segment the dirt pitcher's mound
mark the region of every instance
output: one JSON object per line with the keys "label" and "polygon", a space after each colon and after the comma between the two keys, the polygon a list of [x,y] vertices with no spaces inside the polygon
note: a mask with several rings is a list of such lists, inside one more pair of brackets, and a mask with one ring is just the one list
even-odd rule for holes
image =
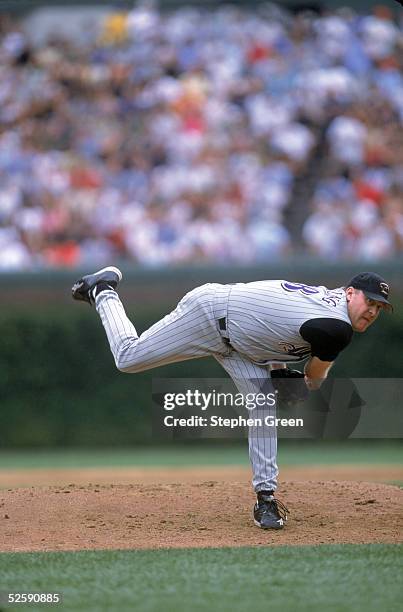
{"label": "dirt pitcher's mound", "polygon": [[277,495],[289,508],[289,521],[282,531],[264,531],[254,526],[252,518],[253,495],[248,484],[211,481],[198,484],[120,485],[101,485],[11,489],[0,491],[0,551],[26,551],[104,549],[128,549],[178,547],[210,547],[268,545],[304,545],[324,543],[396,543],[402,541],[402,512],[403,492],[396,486],[361,482],[285,482]]}

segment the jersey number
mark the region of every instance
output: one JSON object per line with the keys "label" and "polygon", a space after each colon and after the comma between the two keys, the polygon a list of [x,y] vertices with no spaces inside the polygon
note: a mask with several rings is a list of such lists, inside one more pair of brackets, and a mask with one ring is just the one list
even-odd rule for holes
{"label": "jersey number", "polygon": [[[280,284],[283,289],[289,292],[294,292],[298,291],[305,295],[312,295],[320,293],[320,291],[317,287],[313,286],[306,285],[301,283],[292,283],[287,281]],[[327,291],[325,296],[320,299],[330,306],[337,307],[337,306],[341,299],[341,293],[337,292]]]}
{"label": "jersey number", "polygon": [[307,285],[300,283],[283,282],[282,285],[281,283],[283,289],[290,292],[300,291],[302,293],[306,295],[310,295],[317,294],[321,291],[316,287]]}

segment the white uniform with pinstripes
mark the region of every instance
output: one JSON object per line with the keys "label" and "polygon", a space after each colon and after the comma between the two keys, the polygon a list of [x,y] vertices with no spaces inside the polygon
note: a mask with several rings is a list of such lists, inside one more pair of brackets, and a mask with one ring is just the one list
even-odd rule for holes
{"label": "white uniform with pinstripes", "polygon": [[[333,317],[350,323],[343,289],[331,291],[323,287],[310,287],[285,281],[262,281],[245,284],[225,285],[213,283],[207,284],[190,291],[178,304],[176,309],[139,336],[126,314],[117,293],[111,290],[102,291],[96,298],[96,307],[105,329],[116,365],[121,371],[135,373],[170,363],[208,356],[214,356],[231,377],[241,393],[259,393],[264,388],[265,395],[273,391],[270,380],[269,363],[301,360],[301,350],[306,358],[309,346],[299,334],[300,327],[307,320],[314,318]],[[255,491],[276,489],[278,472],[277,463],[277,437],[275,428],[249,429],[249,450]],[[269,406],[255,409],[254,416],[263,418],[275,410]],[[218,320],[226,316],[227,331],[220,330]],[[231,346],[224,342],[223,335],[229,338]]]}

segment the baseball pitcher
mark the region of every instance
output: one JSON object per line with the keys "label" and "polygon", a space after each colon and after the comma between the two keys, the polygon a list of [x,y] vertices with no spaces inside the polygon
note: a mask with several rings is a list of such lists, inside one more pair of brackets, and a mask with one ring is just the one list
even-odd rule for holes
{"label": "baseball pitcher", "polygon": [[[376,320],[381,310],[393,310],[389,300],[389,286],[379,275],[369,272],[356,275],[343,287],[333,289],[282,280],[269,280],[228,285],[209,283],[192,290],[183,297],[174,310],[139,336],[134,326],[128,318],[116,290],[122,278],[122,272],[116,267],[106,267],[77,281],[72,288],[72,298],[94,305],[102,321],[117,368],[123,372],[136,373],[170,363],[212,355],[228,373],[241,393],[257,393],[269,390],[288,378],[300,377],[301,397],[310,390],[317,389],[328,373],[338,355],[351,342],[353,331],[363,332]],[[275,428],[257,434],[255,428],[249,430],[249,452],[257,501],[253,509],[255,525],[264,529],[282,529],[287,518],[287,508],[274,496],[277,486],[277,436]],[[288,369],[287,364],[306,360],[303,373]],[[272,406],[262,406],[257,411],[272,411]]]}

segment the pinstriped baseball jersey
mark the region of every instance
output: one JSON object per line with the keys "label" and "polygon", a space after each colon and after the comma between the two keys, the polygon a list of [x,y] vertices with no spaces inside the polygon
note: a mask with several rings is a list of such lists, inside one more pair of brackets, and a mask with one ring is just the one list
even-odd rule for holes
{"label": "pinstriped baseball jersey", "polygon": [[[102,320],[117,367],[124,372],[139,372],[170,363],[208,356],[213,356],[226,370],[242,393],[257,392],[271,384],[268,362],[283,361],[297,361],[306,357],[311,351],[309,343],[304,340],[299,332],[301,325],[312,319],[333,318],[350,324],[344,289],[329,290],[324,287],[311,287],[286,281],[262,281],[247,284],[225,285],[210,283],[197,288],[185,295],[174,310],[139,336],[134,326],[127,317],[117,293],[112,290],[104,290],[96,298],[96,308]],[[277,485],[277,438],[275,428],[249,428],[249,449],[255,491],[275,490]],[[225,336],[220,323],[223,318],[226,322]],[[268,405],[261,409],[262,415],[271,409]]]}
{"label": "pinstriped baseball jersey", "polygon": [[227,318],[227,327],[231,343],[235,350],[243,354],[256,363],[291,362],[300,361],[310,355],[311,346],[300,334],[301,326],[307,321],[321,318],[341,320],[351,325],[348,314],[346,296],[343,288],[329,289],[323,286],[310,286],[283,280],[270,280],[249,283],[245,284],[241,283],[233,285],[229,296]]}

